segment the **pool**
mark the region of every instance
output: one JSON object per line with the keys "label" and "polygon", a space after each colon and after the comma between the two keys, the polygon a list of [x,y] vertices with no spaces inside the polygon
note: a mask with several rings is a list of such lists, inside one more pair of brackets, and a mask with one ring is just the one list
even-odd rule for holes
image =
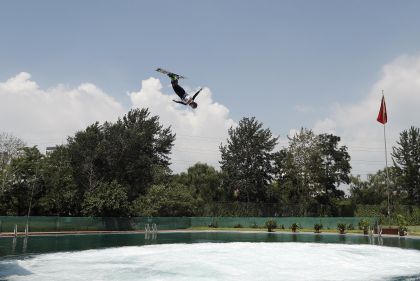
{"label": "pool", "polygon": [[163,232],[155,235],[133,234],[71,235],[42,236],[23,238],[0,238],[0,280],[394,280],[420,280],[420,239],[389,237],[378,238],[359,235],[312,234],[270,233],[206,232]]}

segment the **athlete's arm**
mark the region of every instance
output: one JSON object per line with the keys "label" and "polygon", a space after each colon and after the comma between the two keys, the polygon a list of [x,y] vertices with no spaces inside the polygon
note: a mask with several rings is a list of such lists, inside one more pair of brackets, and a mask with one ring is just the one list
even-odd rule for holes
{"label": "athlete's arm", "polygon": [[202,88],[196,92],[192,98],[193,101],[199,93],[200,93],[203,88]]}
{"label": "athlete's arm", "polygon": [[181,101],[172,100],[177,103],[179,103],[185,105],[187,105],[185,102]]}

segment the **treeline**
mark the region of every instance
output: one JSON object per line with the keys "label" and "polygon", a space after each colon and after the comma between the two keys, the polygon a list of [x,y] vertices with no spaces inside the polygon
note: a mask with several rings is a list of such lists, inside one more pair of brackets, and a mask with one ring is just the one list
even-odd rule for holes
{"label": "treeline", "polygon": [[[229,129],[227,142],[219,147],[221,154],[220,171],[206,164],[198,163],[189,168],[185,173],[173,174],[170,169],[170,155],[176,135],[170,129],[162,127],[157,116],[151,116],[147,109],[134,109],[115,122],[96,123],[68,138],[66,145],[58,146],[51,152],[44,155],[35,147],[26,147],[23,141],[4,133],[0,135],[0,215],[27,215],[30,209],[30,215],[86,216],[186,216],[222,214],[219,209],[236,207],[257,209],[257,214],[284,215],[293,210],[293,215],[339,215],[343,207],[359,204],[374,204],[386,207],[388,196],[384,170],[369,176],[365,180],[351,175],[350,157],[346,146],[340,144],[340,137],[330,134],[318,134],[303,128],[289,139],[288,147],[278,149],[278,138],[254,118],[243,118],[235,128]],[[419,129],[413,127],[401,133],[400,140],[393,149],[393,166],[387,170],[390,179],[391,201],[392,206],[404,204],[420,206],[420,142]],[[350,184],[350,198],[346,197],[344,192],[338,187]]]}

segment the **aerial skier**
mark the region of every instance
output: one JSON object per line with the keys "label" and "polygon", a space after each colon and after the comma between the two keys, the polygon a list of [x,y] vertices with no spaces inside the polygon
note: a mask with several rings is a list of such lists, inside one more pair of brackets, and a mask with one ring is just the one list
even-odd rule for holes
{"label": "aerial skier", "polygon": [[180,101],[173,100],[174,102],[179,103],[184,105],[188,105],[194,109],[197,108],[198,104],[194,101],[198,94],[201,92],[202,88],[197,91],[192,97],[186,93],[186,91],[178,84],[178,80],[184,78],[186,77],[184,77],[179,75],[165,70],[160,68],[159,67],[156,71],[160,72],[169,76],[170,78],[172,87],[176,94],[180,97]]}

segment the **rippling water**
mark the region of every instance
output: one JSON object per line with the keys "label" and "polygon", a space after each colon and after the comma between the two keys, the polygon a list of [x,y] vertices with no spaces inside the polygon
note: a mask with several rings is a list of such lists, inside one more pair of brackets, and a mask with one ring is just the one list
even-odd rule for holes
{"label": "rippling water", "polygon": [[68,252],[53,253],[30,256],[23,259],[5,259],[0,262],[1,278],[8,280],[121,280],[127,281],[134,280],[420,280],[420,251],[414,250],[366,245],[327,244],[319,243],[265,243],[235,242],[226,243],[166,244],[124,247]]}

